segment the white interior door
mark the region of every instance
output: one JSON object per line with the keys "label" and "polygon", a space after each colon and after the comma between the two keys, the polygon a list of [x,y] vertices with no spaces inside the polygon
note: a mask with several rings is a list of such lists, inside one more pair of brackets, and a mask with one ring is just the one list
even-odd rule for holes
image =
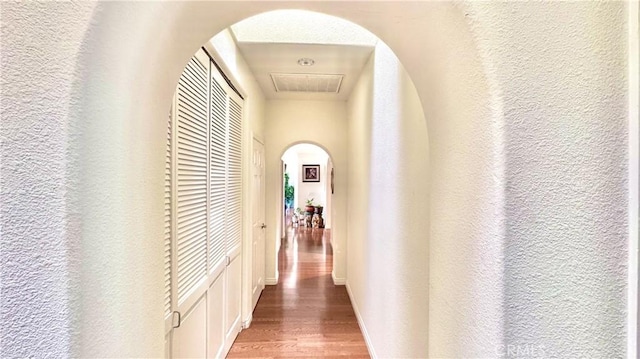
{"label": "white interior door", "polygon": [[242,142],[243,135],[242,128],[242,99],[234,92],[228,89],[227,93],[228,97],[227,164],[227,186],[226,190],[227,200],[226,218],[225,223],[227,249],[226,292],[226,301],[225,305],[226,313],[226,348],[225,353],[229,349],[241,329],[242,322],[241,317],[242,261],[241,257],[242,249]]}
{"label": "white interior door", "polygon": [[172,358],[188,358],[205,357],[207,353],[206,331],[207,327],[208,257],[208,242],[209,234],[207,222],[209,215],[209,198],[208,194],[209,176],[209,146],[208,142],[209,122],[209,60],[205,53],[200,52],[189,61],[179,81],[175,97],[174,111],[173,144],[174,180],[172,210],[173,235],[172,252],[172,270],[173,310],[179,313],[179,326],[173,330],[172,347]]}
{"label": "white interior door", "polygon": [[165,183],[165,331],[167,357],[182,358],[225,357],[241,327],[240,323],[242,260],[241,252],[242,234],[242,100],[228,85],[204,51],[200,50],[189,62],[179,80],[169,121]]}
{"label": "white interior door", "polygon": [[265,285],[264,281],[265,265],[265,188],[264,178],[265,168],[264,164],[265,162],[264,145],[254,137],[253,141],[252,172],[252,270],[252,310],[256,305],[258,300]]}
{"label": "white interior door", "polygon": [[213,66],[211,70],[210,107],[210,130],[209,134],[210,154],[210,188],[209,192],[210,200],[210,207],[209,230],[210,234],[209,245],[210,285],[208,293],[208,324],[208,358],[215,358],[223,357],[226,352],[226,324],[227,288],[228,280],[227,275],[228,261],[227,254],[228,246],[227,213],[230,202],[227,195],[228,177],[228,98],[223,80]]}

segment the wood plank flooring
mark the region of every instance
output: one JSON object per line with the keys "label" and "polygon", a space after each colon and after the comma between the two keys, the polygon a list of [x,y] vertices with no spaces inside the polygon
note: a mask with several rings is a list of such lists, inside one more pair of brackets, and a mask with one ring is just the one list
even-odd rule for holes
{"label": "wood plank flooring", "polygon": [[282,358],[305,357],[310,358],[333,357],[370,358],[346,290],[344,286],[334,286],[331,276],[332,266],[332,250],[329,230],[303,228],[289,229],[287,239],[283,241],[279,254],[279,269],[280,277],[278,285],[266,287],[255,309],[251,326],[240,333],[229,353],[227,358]]}

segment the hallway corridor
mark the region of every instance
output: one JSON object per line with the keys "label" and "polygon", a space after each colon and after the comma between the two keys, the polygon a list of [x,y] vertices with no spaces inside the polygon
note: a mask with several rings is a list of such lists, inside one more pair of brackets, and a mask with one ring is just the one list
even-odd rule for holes
{"label": "hallway corridor", "polygon": [[332,250],[329,230],[302,228],[289,228],[287,238],[283,241],[279,254],[279,269],[280,277],[278,285],[266,287],[255,309],[251,326],[239,334],[228,356],[230,358],[263,357],[330,357],[343,356],[351,358],[369,358],[368,352],[346,290],[344,286],[334,286],[331,278],[332,264]]}

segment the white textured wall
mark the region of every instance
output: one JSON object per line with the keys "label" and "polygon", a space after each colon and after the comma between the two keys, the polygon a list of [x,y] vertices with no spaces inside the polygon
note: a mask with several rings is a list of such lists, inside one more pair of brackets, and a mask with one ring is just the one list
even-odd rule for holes
{"label": "white textured wall", "polygon": [[[629,219],[629,238],[640,238],[639,230],[640,222],[640,206],[638,202],[640,189],[640,180],[639,176],[640,168],[640,2],[633,2],[628,5],[628,50],[629,54],[628,61],[628,75],[629,117],[628,121],[629,135],[629,169],[628,180],[630,185],[628,194],[629,202],[629,210],[627,214]],[[636,326],[630,325],[627,334],[628,338],[627,342],[628,356],[638,356],[637,346],[640,341],[640,331],[637,330],[640,323],[640,294],[637,289],[640,282],[639,245],[638,241],[629,240],[629,263],[628,276],[629,280],[627,293],[628,303],[628,316],[631,323],[635,320]]]}
{"label": "white textured wall", "polygon": [[427,356],[429,300],[428,284],[429,254],[428,138],[426,124],[420,100],[408,75],[387,45],[379,43],[363,71],[348,104],[349,118],[348,229],[347,284],[354,305],[357,309],[372,352],[380,358],[401,357],[414,358]]}
{"label": "white textured wall", "polygon": [[416,78],[412,62],[401,58],[419,90],[428,125],[430,150],[430,169],[429,324],[429,356],[436,358],[453,358],[470,357],[493,358],[499,355],[496,351],[503,344],[504,330],[504,302],[503,245],[505,236],[504,201],[503,114],[500,99],[500,87],[486,71],[492,64],[478,53],[476,40],[467,23],[479,20],[463,16],[470,14],[463,8],[449,8],[438,13],[448,40],[439,39],[432,33],[425,36],[425,42],[434,42],[437,49],[426,60],[431,65],[428,70],[419,72],[422,79]]}
{"label": "white textured wall", "polygon": [[626,3],[569,2],[563,3],[473,4],[471,17],[479,20],[474,28],[478,41],[492,62],[493,76],[501,85],[504,118],[505,196],[504,293],[505,345],[534,346],[550,357],[625,357],[626,350],[627,265],[629,242],[639,238],[628,238],[628,171],[627,22]]}
{"label": "white textured wall", "polygon": [[2,159],[0,173],[0,216],[1,220],[0,253],[0,357],[4,358],[33,356],[70,357],[77,343],[78,325],[78,295],[83,288],[79,280],[79,257],[67,254],[77,252],[81,242],[80,213],[77,194],[78,174],[77,118],[70,115],[69,109],[79,103],[72,92],[74,82],[78,80],[73,71],[77,60],[77,55],[92,15],[93,4],[79,4],[75,7],[61,7],[51,3],[4,3],[0,4],[2,49],[0,53],[1,73],[0,105],[1,111],[0,148]]}
{"label": "white textured wall", "polygon": [[[278,224],[278,213],[282,213],[279,188],[282,186],[279,162],[286,149],[295,143],[310,143],[321,146],[334,160],[335,172],[335,193],[333,199],[333,224],[332,233],[334,256],[334,277],[343,283],[346,273],[345,255],[346,251],[345,245],[347,228],[346,213],[347,190],[346,185],[347,161],[346,149],[347,145],[347,134],[346,103],[325,101],[267,101],[266,109],[265,132],[267,212],[267,224]],[[276,277],[276,253],[282,234],[281,225],[271,225],[267,230],[267,256],[266,261],[267,281],[273,283]],[[299,197],[299,201],[304,202],[307,198]]]}
{"label": "white textured wall", "polygon": [[[315,10],[350,19],[372,31],[393,49],[416,86],[429,128],[431,188],[430,235],[429,352],[432,357],[495,357],[500,346],[534,344],[559,357],[616,357],[625,356],[627,265],[628,234],[627,159],[638,155],[627,153],[627,23],[626,3],[476,3],[466,6],[440,2],[259,2],[32,3],[2,3],[2,320],[2,356],[162,357],[162,182],[165,120],[177,79],[188,58],[210,37],[242,18],[282,7]],[[339,196],[346,185],[346,160],[336,160],[335,228],[339,223]],[[400,325],[389,317],[389,327]]]}

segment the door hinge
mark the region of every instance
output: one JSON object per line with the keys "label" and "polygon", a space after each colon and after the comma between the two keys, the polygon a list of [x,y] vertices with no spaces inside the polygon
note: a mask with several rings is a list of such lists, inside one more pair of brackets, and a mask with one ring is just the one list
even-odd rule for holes
{"label": "door hinge", "polygon": [[171,314],[173,314],[172,321],[172,327],[175,328],[179,328],[181,324],[181,314],[179,311],[175,311]]}

